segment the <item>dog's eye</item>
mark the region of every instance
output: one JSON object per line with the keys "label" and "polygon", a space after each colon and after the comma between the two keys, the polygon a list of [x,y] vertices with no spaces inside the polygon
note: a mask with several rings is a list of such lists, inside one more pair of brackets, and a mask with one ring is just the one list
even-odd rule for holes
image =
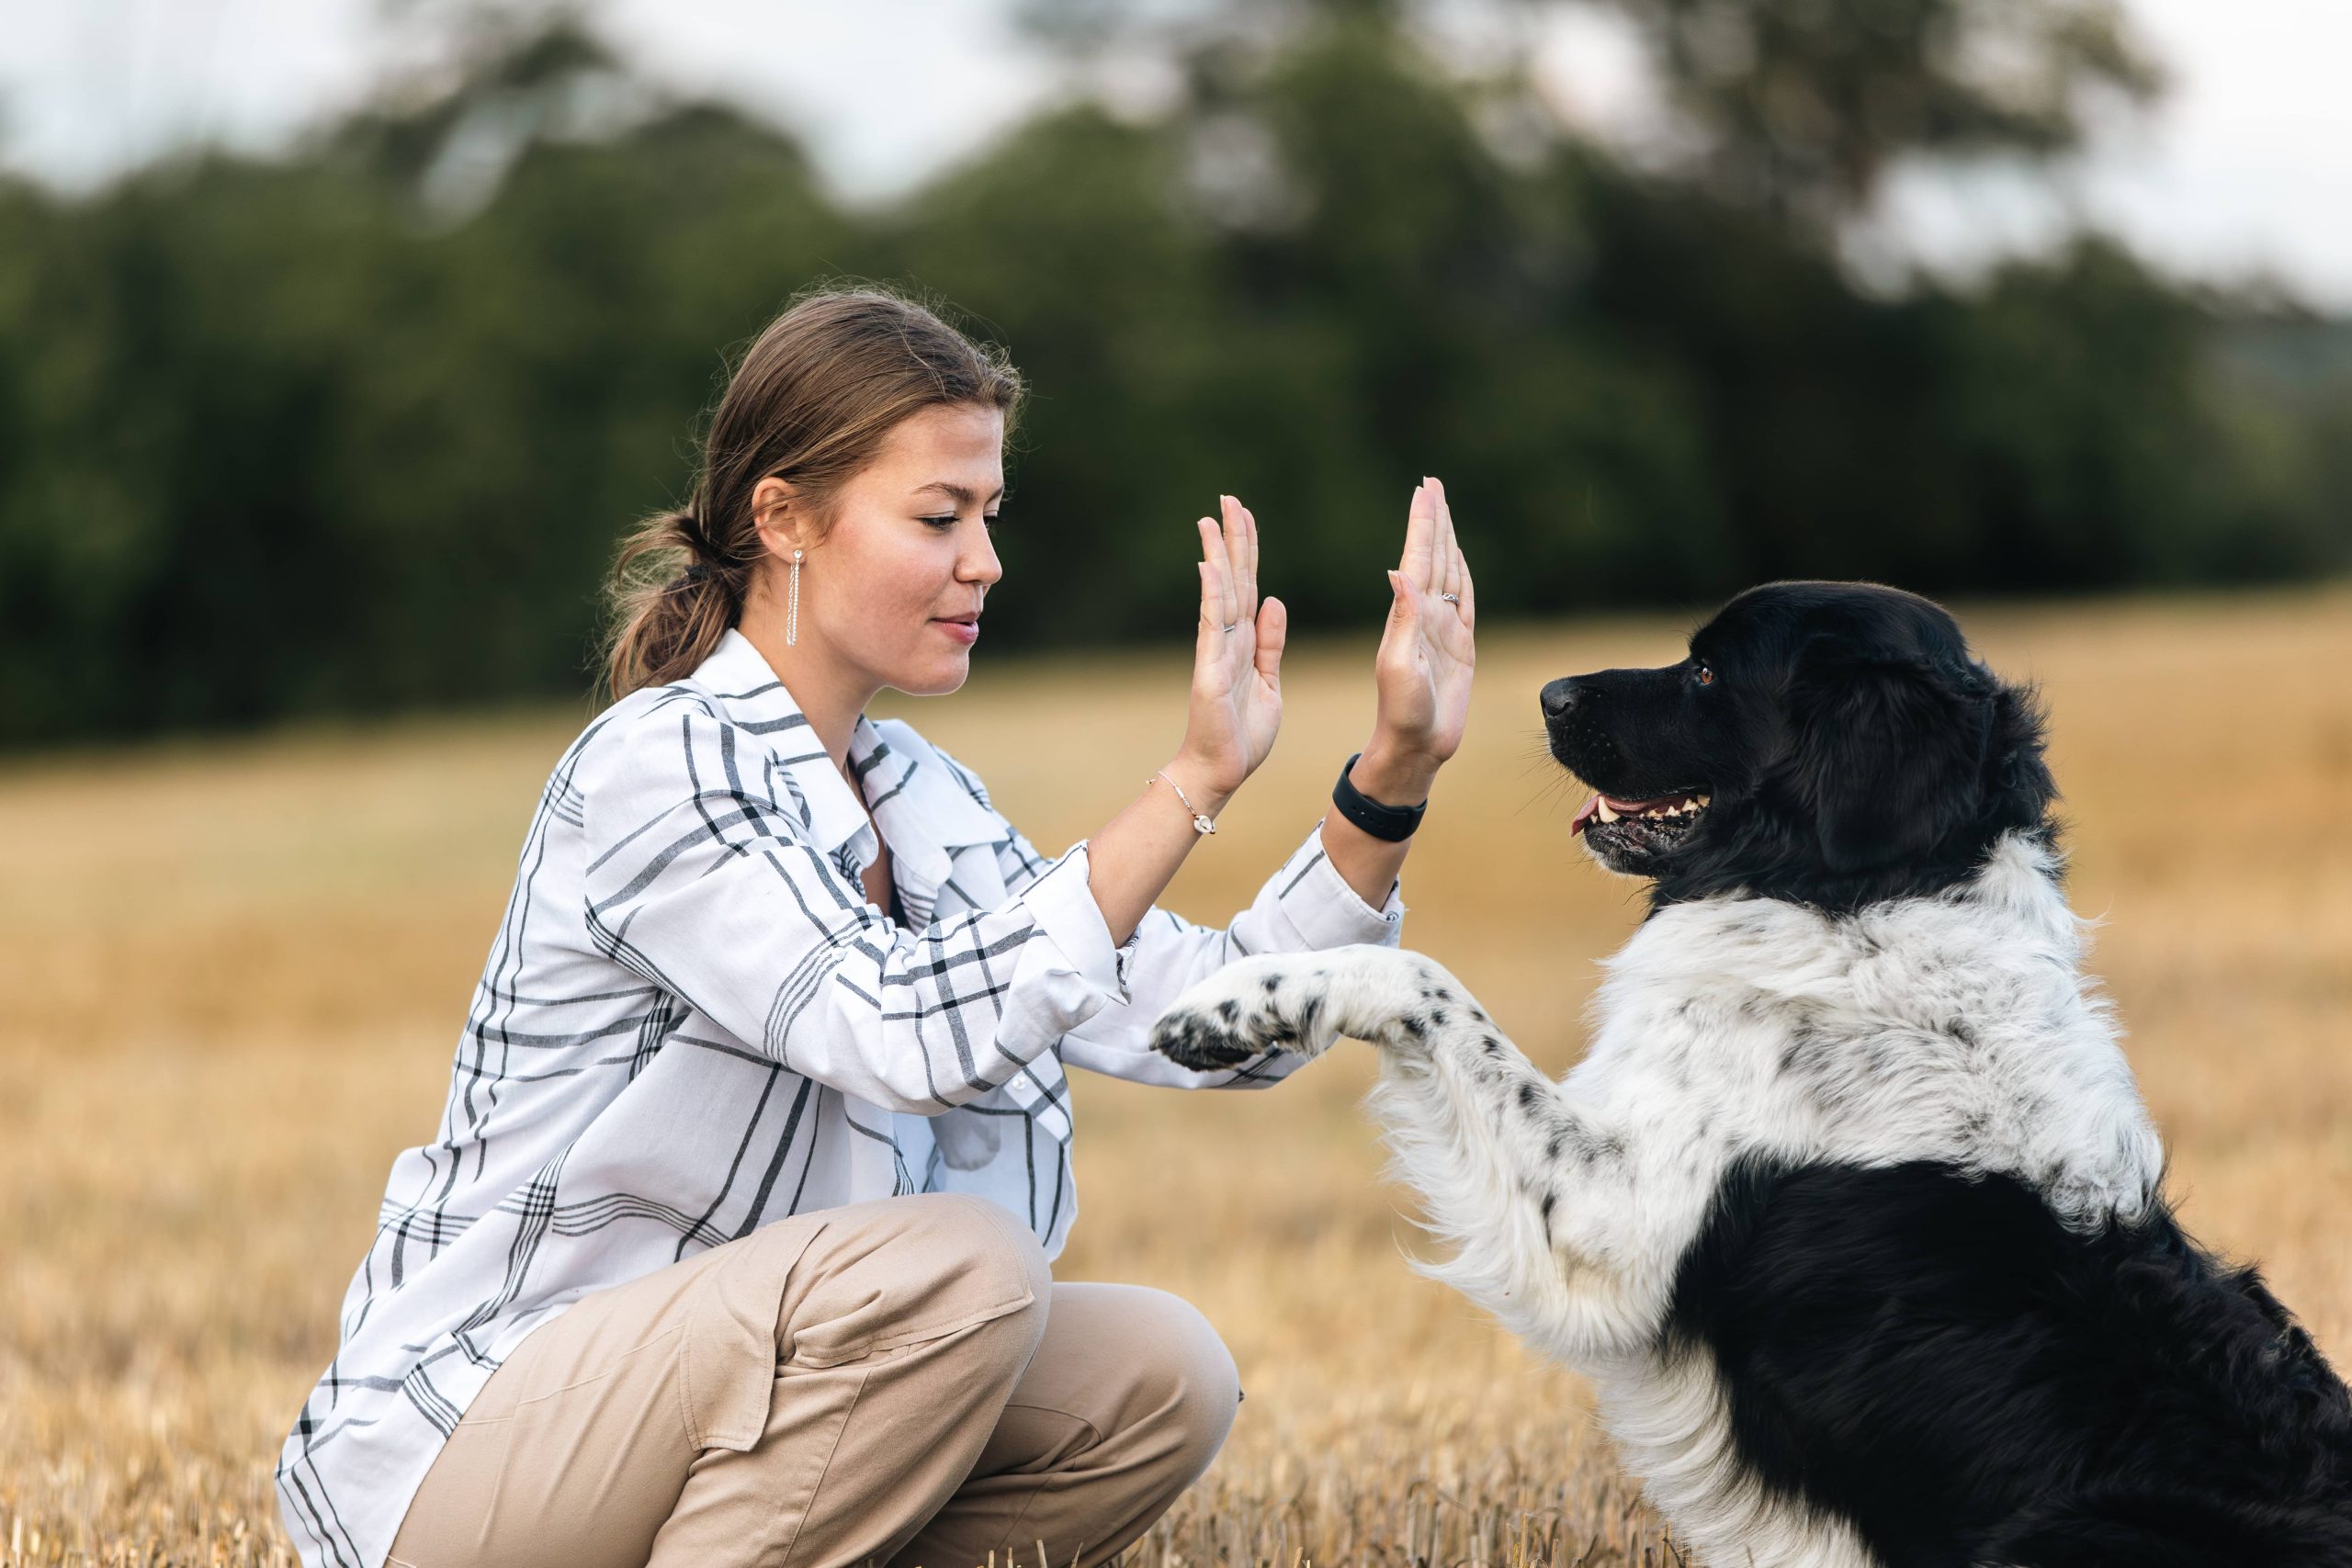
{"label": "dog's eye", "polygon": [[1697,684],[1703,687],[1714,685],[1716,679],[1716,674],[1710,664],[1701,661],[1695,666],[1694,678]]}

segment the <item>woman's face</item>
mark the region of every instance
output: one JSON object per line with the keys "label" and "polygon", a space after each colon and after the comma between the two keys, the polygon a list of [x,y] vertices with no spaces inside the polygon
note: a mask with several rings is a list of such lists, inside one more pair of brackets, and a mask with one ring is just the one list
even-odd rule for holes
{"label": "woman's face", "polygon": [[[916,695],[955,692],[966,679],[987,591],[1002,574],[989,535],[1001,500],[1003,418],[993,407],[966,404],[927,408],[901,421],[887,436],[875,460],[843,485],[835,497],[832,528],[806,552],[800,587],[798,637],[850,679]],[[781,558],[788,572],[790,545],[786,543]]]}

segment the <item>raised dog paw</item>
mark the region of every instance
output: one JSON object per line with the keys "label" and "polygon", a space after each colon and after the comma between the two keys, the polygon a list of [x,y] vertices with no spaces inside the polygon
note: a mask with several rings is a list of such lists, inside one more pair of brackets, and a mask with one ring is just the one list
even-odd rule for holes
{"label": "raised dog paw", "polygon": [[1153,1026],[1151,1047],[1183,1066],[1196,1070],[1233,1066],[1277,1047],[1316,1055],[1337,1038],[1326,1017],[1324,973],[1306,954],[1276,954],[1237,960],[1186,990]]}

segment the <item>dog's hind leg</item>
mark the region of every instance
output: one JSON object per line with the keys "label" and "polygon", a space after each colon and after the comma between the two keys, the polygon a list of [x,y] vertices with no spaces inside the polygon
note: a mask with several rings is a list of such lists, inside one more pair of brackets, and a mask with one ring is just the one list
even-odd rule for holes
{"label": "dog's hind leg", "polygon": [[1228,964],[1185,992],[1154,1027],[1153,1046],[1190,1068],[1226,1066],[1277,1046],[1316,1055],[1343,1034],[1380,1047],[1384,1072],[1370,1103],[1394,1150],[1394,1172],[1423,1197],[1428,1227],[1453,1246],[1452,1257],[1427,1268],[1552,1353],[1577,1360],[1628,1349],[1650,1328],[1653,1314],[1634,1310],[1618,1269],[1633,1204],[1633,1168],[1622,1140],[1574,1103],[1507,1040],[1455,978],[1428,957],[1383,946],[1255,956]]}

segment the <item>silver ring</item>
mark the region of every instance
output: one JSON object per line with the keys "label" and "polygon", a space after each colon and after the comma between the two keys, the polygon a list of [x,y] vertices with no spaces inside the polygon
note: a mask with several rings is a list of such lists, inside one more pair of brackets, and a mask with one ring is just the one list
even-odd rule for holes
{"label": "silver ring", "polygon": [[1446,603],[1457,604],[1460,603],[1459,596],[1451,592],[1442,592],[1438,596]]}
{"label": "silver ring", "polygon": [[1226,634],[1231,634],[1237,629],[1238,622],[1226,625],[1220,629]]}

